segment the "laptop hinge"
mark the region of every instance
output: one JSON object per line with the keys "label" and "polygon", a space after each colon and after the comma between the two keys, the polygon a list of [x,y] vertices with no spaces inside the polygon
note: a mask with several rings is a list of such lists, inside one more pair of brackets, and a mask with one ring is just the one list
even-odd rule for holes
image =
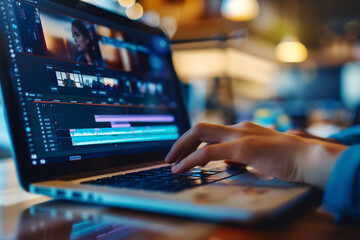
{"label": "laptop hinge", "polygon": [[153,161],[145,163],[130,165],[115,168],[111,168],[95,171],[85,172],[57,177],[55,178],[56,180],[71,181],[77,179],[90,177],[94,176],[107,174],[134,169],[148,167],[161,164],[165,164],[164,163],[163,159],[158,161]]}

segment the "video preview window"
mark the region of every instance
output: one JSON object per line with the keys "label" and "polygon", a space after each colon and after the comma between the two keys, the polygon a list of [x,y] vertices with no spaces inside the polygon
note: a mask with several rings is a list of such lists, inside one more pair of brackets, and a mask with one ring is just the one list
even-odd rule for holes
{"label": "video preview window", "polygon": [[98,67],[106,67],[128,72],[145,74],[149,77],[154,78],[169,78],[171,75],[166,57],[166,55],[170,49],[168,43],[165,38],[155,35],[143,37],[132,33],[114,29],[101,25],[92,23],[40,7],[16,0],[14,2],[16,9],[15,15],[19,24],[19,29],[24,52],[27,54],[43,56],[60,60],[86,64]]}
{"label": "video preview window", "polygon": [[44,36],[49,57],[97,66],[114,68],[124,71],[134,72],[138,71],[138,67],[136,46],[133,42],[133,38],[128,34],[99,25],[93,24],[77,19],[43,9],[39,9],[40,17]]}

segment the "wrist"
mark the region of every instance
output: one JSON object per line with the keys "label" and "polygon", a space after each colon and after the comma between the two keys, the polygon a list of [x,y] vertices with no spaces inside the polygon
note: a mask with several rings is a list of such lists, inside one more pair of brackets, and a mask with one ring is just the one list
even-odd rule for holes
{"label": "wrist", "polygon": [[348,148],[347,146],[334,143],[326,142],[315,140],[309,140],[304,143],[305,154],[301,154],[297,160],[299,166],[303,173],[303,178],[304,182],[310,184],[319,188],[324,189],[326,185],[336,162],[344,151]]}

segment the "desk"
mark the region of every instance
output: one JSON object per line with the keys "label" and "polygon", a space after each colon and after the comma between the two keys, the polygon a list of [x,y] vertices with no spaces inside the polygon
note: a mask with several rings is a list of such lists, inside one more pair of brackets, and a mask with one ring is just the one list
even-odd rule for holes
{"label": "desk", "polygon": [[315,204],[295,219],[284,223],[279,226],[266,228],[262,227],[230,226],[147,213],[138,212],[115,208],[56,200],[43,196],[26,193],[19,186],[16,179],[14,165],[10,159],[0,161],[0,218],[0,239],[77,239],[84,236],[88,238],[96,236],[100,239],[106,239],[112,237],[112,239],[195,239],[206,239],[210,240],[227,239],[297,239],[301,240],[308,239],[360,239],[360,226],[355,226],[334,224],[332,217],[324,212]]}

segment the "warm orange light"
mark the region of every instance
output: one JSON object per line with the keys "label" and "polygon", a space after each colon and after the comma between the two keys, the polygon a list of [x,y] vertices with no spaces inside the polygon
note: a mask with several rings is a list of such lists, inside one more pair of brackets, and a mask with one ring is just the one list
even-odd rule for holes
{"label": "warm orange light", "polygon": [[129,7],[135,4],[135,0],[118,0],[119,4],[123,7]]}
{"label": "warm orange light", "polygon": [[303,62],[307,59],[308,55],[308,51],[306,47],[294,37],[287,37],[289,38],[284,38],[282,42],[280,42],[276,48],[275,52],[277,57],[281,62],[290,63],[299,63]]}
{"label": "warm orange light", "polygon": [[126,8],[126,13],[127,17],[133,20],[137,20],[141,18],[143,15],[143,9],[141,5],[142,4],[136,3],[130,7]]}

